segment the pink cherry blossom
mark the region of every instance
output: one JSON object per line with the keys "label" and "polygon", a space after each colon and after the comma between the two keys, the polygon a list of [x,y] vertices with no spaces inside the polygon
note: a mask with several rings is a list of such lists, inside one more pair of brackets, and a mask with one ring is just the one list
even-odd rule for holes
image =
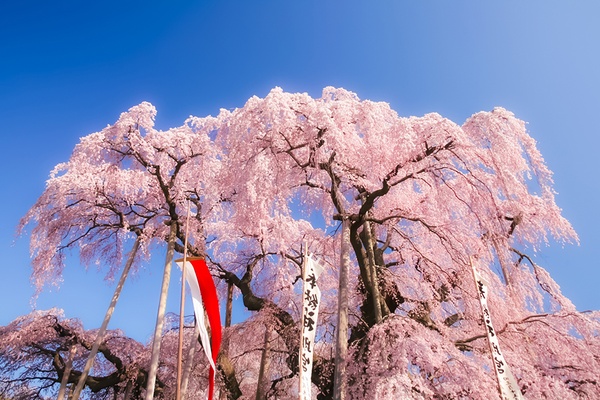
{"label": "pink cherry blossom", "polygon": [[[577,243],[577,236],[555,201],[552,176],[523,121],[502,108],[476,113],[461,125],[434,113],[419,117],[401,117],[385,103],[363,100],[348,90],[326,87],[320,99],[275,88],[264,98],[253,97],[241,108],[202,118],[190,117],[182,126],[163,131],[154,129],[155,108],[146,102],[130,109],[116,123],[81,139],[68,162],[56,166],[41,197],[22,220],[21,231],[31,224],[32,281],[38,288],[61,281],[65,250],[74,249],[85,263],[105,264],[109,277],[118,268],[124,249],[134,236],[140,236],[145,257],[150,257],[152,247],[164,245],[170,224],[177,224],[176,251],[183,252],[187,204],[191,202],[189,253],[207,258],[222,299],[231,284],[254,315],[248,320],[225,330],[231,336],[220,356],[221,374],[220,389],[234,398],[251,398],[256,388],[264,327],[274,328],[269,396],[283,399],[297,396],[302,257],[307,248],[326,268],[319,280],[322,296],[312,383],[316,398],[331,398],[340,252],[340,220],[350,220],[350,256],[348,398],[495,398],[498,394],[470,264],[472,259],[491,287],[488,302],[502,349],[523,394],[528,398],[594,398],[600,396],[597,380],[600,324],[597,313],[579,313],[546,271],[531,256],[552,242]],[[173,389],[170,372],[162,375],[165,393]],[[165,344],[162,355],[171,360],[173,349]]]}

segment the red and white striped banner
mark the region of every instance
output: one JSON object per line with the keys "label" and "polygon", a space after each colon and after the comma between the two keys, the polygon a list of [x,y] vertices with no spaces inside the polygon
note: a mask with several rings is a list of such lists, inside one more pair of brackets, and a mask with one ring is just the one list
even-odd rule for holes
{"label": "red and white striped banner", "polygon": [[[203,258],[192,257],[187,259],[185,270],[185,277],[191,292],[193,305],[197,324],[197,328],[204,351],[210,363],[208,400],[212,400],[214,391],[214,381],[218,354],[220,349],[222,329],[221,325],[218,299],[216,289],[211,275]],[[211,331],[210,339],[205,320],[205,310]],[[183,259],[175,261],[179,267],[183,267]]]}

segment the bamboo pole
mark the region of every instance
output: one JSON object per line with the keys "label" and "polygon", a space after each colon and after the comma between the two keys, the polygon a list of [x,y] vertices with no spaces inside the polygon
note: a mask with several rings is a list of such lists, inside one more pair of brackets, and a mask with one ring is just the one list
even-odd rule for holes
{"label": "bamboo pole", "polygon": [[65,396],[70,375],[72,368],[72,363],[74,355],[75,355],[76,349],[75,345],[73,344],[70,349],[67,361],[65,363],[65,367],[61,381],[59,392],[56,400],[63,400]]}
{"label": "bamboo pole", "polygon": [[91,350],[79,380],[72,395],[72,400],[78,400],[83,389],[101,343],[104,338],[107,328],[123,288],[124,284],[139,248],[141,237],[138,235],[131,250],[114,293],[102,324]]}
{"label": "bamboo pole", "polygon": [[182,366],[183,344],[184,311],[185,305],[185,295],[186,273],[188,239],[190,208],[190,203],[188,202],[184,243],[184,250],[182,267],[181,290],[179,325],[178,346],[177,371],[176,400],[180,400],[182,397],[181,389],[182,381]]}
{"label": "bamboo pole", "polygon": [[170,231],[168,239],[167,254],[166,253],[165,265],[157,315],[156,323],[153,340],[151,362],[148,377],[145,400],[153,400],[160,353],[161,340],[167,301],[168,289],[170,281],[171,266],[174,252],[174,247],[177,227],[175,221],[170,221]]}
{"label": "bamboo pole", "polygon": [[[181,395],[182,399],[185,399],[186,394],[189,381],[194,363],[193,363],[198,345],[198,340],[193,336],[189,346],[188,347],[188,353],[187,353],[185,366],[183,369],[182,379],[181,386]],[[193,332],[196,332],[195,328]]]}

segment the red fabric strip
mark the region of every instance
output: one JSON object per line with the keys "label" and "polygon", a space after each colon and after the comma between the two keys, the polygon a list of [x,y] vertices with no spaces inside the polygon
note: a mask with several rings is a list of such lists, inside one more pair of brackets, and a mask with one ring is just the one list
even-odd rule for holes
{"label": "red fabric strip", "polygon": [[[203,259],[193,259],[189,261],[193,266],[199,285],[203,303],[206,311],[211,330],[211,348],[213,361],[216,364],[220,348],[222,335],[222,330],[217,292],[211,275],[206,263]],[[209,381],[209,392],[208,399],[213,400],[215,371],[210,366]]]}

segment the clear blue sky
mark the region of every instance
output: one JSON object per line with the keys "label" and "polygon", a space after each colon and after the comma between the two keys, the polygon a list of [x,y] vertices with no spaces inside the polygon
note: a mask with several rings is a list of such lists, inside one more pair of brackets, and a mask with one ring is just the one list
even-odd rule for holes
{"label": "clear blue sky", "polygon": [[[15,227],[22,216],[42,192],[50,170],[59,162],[66,161],[79,138],[114,122],[121,112],[142,101],[151,101],[158,109],[157,125],[162,129],[178,125],[189,115],[215,115],[220,108],[241,107],[251,95],[265,96],[273,86],[318,96],[324,86],[340,86],[356,92],[360,98],[389,102],[401,115],[421,115],[434,110],[460,124],[473,113],[502,105],[524,120],[555,176],[558,203],[581,237],[581,246],[550,247],[537,256],[537,261],[549,271],[580,310],[600,308],[598,292],[600,247],[598,198],[600,187],[596,161],[600,147],[600,22],[600,3],[596,0],[561,1],[541,0],[491,2],[454,0],[324,1],[148,1],[24,1],[0,2],[0,126],[2,138],[0,216],[0,252],[2,263],[0,326],[29,311],[33,289],[29,283],[30,265],[27,236],[15,241]],[[99,327],[113,289],[94,269],[86,272],[75,262],[68,263],[63,288],[42,293],[37,308],[62,307],[68,316],[81,318],[87,328]],[[123,297],[111,324],[140,340],[149,338],[155,320],[163,254],[157,254],[158,266],[150,265],[125,286]],[[176,273],[169,308],[176,312],[179,286]]]}

